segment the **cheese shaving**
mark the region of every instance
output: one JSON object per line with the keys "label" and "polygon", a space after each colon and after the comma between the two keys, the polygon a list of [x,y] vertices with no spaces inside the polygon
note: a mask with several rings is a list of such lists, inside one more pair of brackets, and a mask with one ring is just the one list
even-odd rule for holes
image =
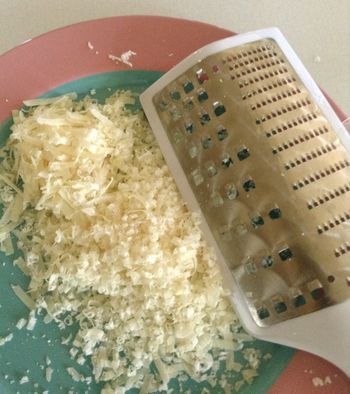
{"label": "cheese shaving", "polygon": [[[87,355],[91,360],[95,380],[106,382],[105,393],[124,392],[131,388],[141,388],[141,392],[150,392],[162,388],[166,391],[169,380],[184,371],[193,379],[200,381],[207,378],[205,374],[211,367],[215,374],[220,361],[214,361],[211,351],[219,347],[218,360],[222,360],[252,338],[242,332],[231,305],[213,254],[204,241],[198,226],[198,218],[187,210],[146,120],[141,112],[132,113],[125,105],[134,103],[134,96],[128,92],[118,92],[101,104],[88,97],[76,102],[74,94],[51,99],[25,101],[29,112],[15,111],[11,135],[2,153],[0,187],[9,187],[13,196],[2,202],[9,211],[0,231],[5,241],[13,230],[24,258],[16,263],[32,278],[29,285],[30,298],[19,286],[12,286],[13,290],[30,309],[41,308],[63,328],[75,321],[80,326],[72,344],[80,351],[79,364],[83,364]],[[250,352],[246,356],[251,368],[244,371],[243,381],[251,383],[261,354]],[[73,368],[66,368],[74,381],[86,379]],[[27,329],[35,325],[34,311],[29,318]],[[148,372],[152,362],[156,367],[156,378]],[[239,367],[232,359],[227,365],[238,371]],[[120,60],[126,62],[134,52],[130,51]],[[69,338],[62,338],[63,345],[71,342]],[[74,348],[71,353],[74,358],[78,353]],[[47,376],[51,376],[50,368],[46,368]],[[18,178],[23,186],[18,186]]]}

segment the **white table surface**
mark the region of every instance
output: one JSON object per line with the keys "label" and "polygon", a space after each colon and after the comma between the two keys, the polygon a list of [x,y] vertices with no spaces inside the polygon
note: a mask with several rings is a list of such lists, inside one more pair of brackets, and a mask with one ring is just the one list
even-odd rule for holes
{"label": "white table surface", "polygon": [[59,27],[84,20],[94,19],[108,16],[140,14],[151,15],[161,15],[199,20],[239,32],[244,32],[265,27],[276,26],[281,29],[317,82],[331,95],[344,111],[350,114],[350,0],[0,0],[0,54],[30,38]]}

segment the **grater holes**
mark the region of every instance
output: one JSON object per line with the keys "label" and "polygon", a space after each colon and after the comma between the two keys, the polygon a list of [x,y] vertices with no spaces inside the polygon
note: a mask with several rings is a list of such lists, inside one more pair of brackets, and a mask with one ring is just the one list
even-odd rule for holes
{"label": "grater holes", "polygon": [[227,155],[222,159],[222,162],[221,163],[224,168],[228,168],[232,166],[233,165],[233,161],[231,157]]}
{"label": "grater holes", "polygon": [[214,112],[217,117],[220,116],[226,112],[225,106],[220,102],[219,101],[215,101],[213,104],[213,108]]}
{"label": "grater holes", "polygon": [[269,310],[264,306],[262,306],[257,308],[257,314],[260,320],[263,320],[267,319],[270,315]]}
{"label": "grater holes", "polygon": [[195,125],[192,120],[191,122],[190,120],[188,121],[186,121],[184,127],[185,125],[185,130],[187,134],[193,134],[195,130]]}
{"label": "grater holes", "polygon": [[266,137],[270,138],[275,135],[282,133],[294,127],[295,126],[304,124],[317,118],[317,115],[314,113],[307,113],[309,114],[305,114],[300,117],[296,118],[293,122],[289,121],[290,122],[283,123],[279,126],[265,133]]}
{"label": "grater holes", "polygon": [[181,96],[179,91],[175,90],[173,90],[170,92],[170,96],[173,101],[177,101],[180,100]]}
{"label": "grater holes", "polygon": [[244,265],[245,270],[247,274],[255,274],[257,272],[257,268],[255,263],[254,262],[251,258],[248,258]]}
{"label": "grater holes", "polygon": [[208,93],[202,88],[197,91],[197,98],[199,102],[203,102],[207,100],[208,98]]}
{"label": "grater holes", "polygon": [[220,69],[218,65],[213,65],[212,67],[212,71],[215,73],[219,73],[220,71]]}
{"label": "grater holes", "polygon": [[213,145],[213,144],[212,140],[210,136],[206,136],[202,138],[201,142],[203,149],[208,149],[212,147]]}
{"label": "grater holes", "polygon": [[317,230],[318,234],[321,234],[330,230],[337,226],[341,225],[341,224],[346,222],[350,220],[350,211],[343,213],[317,227]]}
{"label": "grater holes", "polygon": [[249,192],[256,188],[256,186],[255,182],[252,178],[248,178],[243,184],[243,189],[247,192]]}
{"label": "grater holes", "polygon": [[251,218],[251,222],[252,226],[256,229],[263,225],[264,225],[264,220],[262,216],[258,214],[256,215]]}
{"label": "grater holes", "polygon": [[314,199],[308,202],[307,205],[308,209],[313,209],[330,201],[345,194],[350,191],[350,182],[333,190],[325,193],[321,196],[317,197]]}
{"label": "grater holes", "polygon": [[191,92],[194,88],[194,86],[192,82],[190,81],[186,81],[183,85],[183,89],[186,94]]}
{"label": "grater holes", "polygon": [[346,242],[344,243],[338,247],[334,249],[334,254],[336,258],[340,257],[345,254],[349,252],[350,252],[350,242]]}
{"label": "grater holes", "polygon": [[236,224],[235,228],[235,232],[239,235],[243,235],[247,233],[248,231],[248,230],[245,224],[243,223],[239,223],[237,224]]}
{"label": "grater holes", "polygon": [[276,206],[277,207],[272,208],[269,212],[268,214],[270,218],[270,219],[275,220],[281,218],[282,214],[280,208]]}
{"label": "grater holes", "polygon": [[211,197],[212,205],[216,208],[218,208],[222,206],[224,202],[224,201],[220,194],[218,193],[214,193]]}
{"label": "grater holes", "polygon": [[[283,151],[293,147],[296,145],[300,144],[313,139],[317,137],[325,134],[329,132],[329,130],[326,126],[322,126],[320,127],[307,132],[300,136],[296,137],[291,140],[290,140],[272,148],[272,153],[276,154]],[[273,131],[269,132],[269,137],[271,136],[272,132]],[[278,133],[274,130],[274,135]]]}
{"label": "grater holes", "polygon": [[196,147],[198,146],[194,146],[194,145],[190,147],[188,151],[190,157],[193,158],[197,157],[199,152],[198,148]]}
{"label": "grater holes", "polygon": [[310,161],[330,152],[336,149],[337,147],[334,143],[330,143],[330,144],[325,145],[306,153],[302,155],[298,158],[291,160],[284,166],[286,170],[289,170],[298,166],[308,161]]}
{"label": "grater holes", "polygon": [[325,169],[314,173],[292,184],[293,190],[297,190],[302,188],[327,176],[333,174],[346,168],[350,166],[350,164],[347,160],[343,160],[331,165]]}
{"label": "grater holes", "polygon": [[[273,81],[272,81],[268,84],[258,87],[255,91],[254,89],[248,92],[244,97],[244,99],[251,98],[251,97],[265,93],[273,89],[287,85],[291,82],[285,78],[279,78]],[[299,93],[301,92],[300,90]]]}
{"label": "grater holes", "polygon": [[335,282],[335,277],[332,275],[328,275],[327,277],[327,281],[332,284],[333,283]]}
{"label": "grater holes", "polygon": [[218,126],[217,127],[217,137],[219,141],[222,141],[227,138],[228,134],[227,130],[224,126],[220,125]]}
{"label": "grater holes", "polygon": [[192,98],[187,98],[183,100],[183,105],[186,110],[190,111],[194,108],[194,104],[192,100]]}
{"label": "grater holes", "polygon": [[173,140],[175,144],[176,144],[180,143],[183,139],[183,135],[180,130],[176,128],[176,129],[173,130],[172,135]]}
{"label": "grater holes", "polygon": [[306,300],[305,297],[302,292],[298,290],[294,295],[292,299],[292,303],[295,308],[298,308],[304,306],[306,304]]}
{"label": "grater holes", "polygon": [[159,108],[161,112],[167,111],[168,109],[168,102],[166,100],[162,99],[161,99],[159,103]]}
{"label": "grater holes", "polygon": [[261,260],[261,264],[263,268],[271,268],[273,266],[274,262],[273,258],[271,258],[273,257],[269,255],[267,256],[263,256]]}
{"label": "grater holes", "polygon": [[325,294],[324,288],[323,287],[321,283],[318,279],[315,279],[307,284],[307,287],[313,299],[316,301],[321,299],[324,298]]}
{"label": "grater holes", "polygon": [[279,314],[283,313],[287,310],[287,306],[282,297],[280,296],[273,296],[271,300],[273,304],[275,312]]}
{"label": "grater holes", "polygon": [[350,286],[350,276],[347,276],[346,279],[346,284],[349,288]]}
{"label": "grater holes", "polygon": [[194,181],[195,186],[199,186],[204,180],[204,178],[199,169],[195,169],[197,170],[192,171],[191,176],[192,174],[193,183]]}
{"label": "grater holes", "polygon": [[293,256],[293,254],[290,248],[289,247],[285,247],[279,251],[278,254],[281,260],[284,261],[290,260]]}
{"label": "grater holes", "polygon": [[250,152],[248,148],[244,146],[240,147],[237,153],[237,156],[240,161],[242,161],[244,160],[250,156]]}
{"label": "grater holes", "polygon": [[239,194],[237,189],[235,185],[231,183],[227,184],[226,184],[225,188],[225,192],[227,197],[229,200],[233,200],[237,198]]}
{"label": "grater holes", "polygon": [[201,125],[205,125],[209,123],[211,119],[208,113],[203,109],[199,112],[199,118]]}
{"label": "grater holes", "polygon": [[[271,96],[261,100],[252,105],[250,109],[255,110],[265,106],[269,104],[272,104],[280,100],[297,95],[297,94],[301,93],[300,89],[298,88],[293,88],[291,89]],[[283,109],[286,113],[287,111],[291,111],[292,109],[288,106],[288,107]],[[275,83],[273,87],[276,85]]]}
{"label": "grater holes", "polygon": [[218,172],[218,171],[213,161],[209,161],[211,162],[206,163],[206,170],[209,177],[211,177],[215,176]]}
{"label": "grater holes", "polygon": [[[281,116],[281,115],[304,107],[312,103],[309,99],[302,99],[304,100],[299,100],[292,103],[289,106],[280,108],[264,115],[260,118],[261,123],[267,121],[265,120],[270,120],[277,117]],[[291,123],[286,125],[290,128],[293,127],[294,123]],[[297,126],[297,120],[296,122],[295,126],[296,124]]]}
{"label": "grater holes", "polygon": [[175,121],[179,120],[182,116],[182,114],[179,110],[175,105],[174,105],[170,107],[169,112],[171,117],[173,121]]}
{"label": "grater holes", "polygon": [[200,70],[196,71],[196,76],[199,83],[201,84],[208,80],[209,80],[208,74],[202,69],[198,69]]}

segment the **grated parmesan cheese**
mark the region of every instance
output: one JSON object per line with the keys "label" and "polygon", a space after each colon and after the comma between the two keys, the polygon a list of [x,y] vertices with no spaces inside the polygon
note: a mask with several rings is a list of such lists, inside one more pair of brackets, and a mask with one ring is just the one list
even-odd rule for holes
{"label": "grated parmesan cheese", "polygon": [[[251,351],[245,354],[250,368],[241,371],[242,366],[234,361],[232,354],[253,338],[242,332],[231,305],[212,251],[206,245],[198,227],[198,218],[187,210],[142,112],[133,113],[126,109],[126,104],[134,104],[134,96],[128,92],[118,92],[101,104],[88,97],[78,103],[74,94],[54,98],[25,101],[29,111],[14,111],[12,132],[5,147],[1,152],[0,188],[7,197],[3,201],[5,214],[0,223],[0,239],[6,241],[13,232],[23,253],[23,260],[16,262],[30,275],[29,296],[17,286],[12,286],[14,291],[32,311],[27,324],[28,330],[35,325],[35,304],[47,312],[47,323],[53,318],[61,328],[76,322],[80,326],[75,337],[62,338],[62,344],[73,343],[72,356],[76,358],[79,349],[78,363],[83,365],[86,356],[90,356],[95,380],[106,382],[105,393],[124,392],[131,388],[140,388],[144,393],[166,388],[170,378],[178,376],[217,385],[215,373],[219,368],[220,360],[228,360],[225,365],[235,373],[243,373],[243,379],[235,387],[253,380],[261,357],[260,353]],[[91,382],[91,377],[86,378],[73,368],[66,368],[73,380]],[[125,63],[134,52],[129,51],[116,59]],[[153,361],[157,367],[156,377],[148,372]],[[24,186],[19,188],[16,181],[20,178]],[[50,367],[46,367],[46,375],[51,378]],[[221,384],[228,387],[225,379],[220,379]],[[215,361],[212,354],[218,354]]]}

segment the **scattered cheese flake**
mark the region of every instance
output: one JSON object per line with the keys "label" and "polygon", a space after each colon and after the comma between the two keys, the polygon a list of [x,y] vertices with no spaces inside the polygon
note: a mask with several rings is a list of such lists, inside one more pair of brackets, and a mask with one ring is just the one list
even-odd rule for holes
{"label": "scattered cheese flake", "polygon": [[68,337],[62,337],[61,340],[61,344],[66,345],[68,345],[70,342],[72,337],[72,333],[71,335],[70,333]]}
{"label": "scattered cheese flake", "polygon": [[79,382],[85,381],[84,380],[84,376],[79,373],[72,367],[71,367],[66,368],[66,369],[68,373],[74,381]]}
{"label": "scattered cheese flake", "polygon": [[27,324],[26,329],[32,331],[34,328],[36,324],[37,320],[35,316],[35,310],[32,310],[29,315],[28,323]]}
{"label": "scattered cheese flake", "polygon": [[20,330],[27,324],[27,320],[23,318],[21,318],[21,320],[20,318],[16,324],[16,328]]}
{"label": "scattered cheese flake", "polygon": [[319,377],[316,377],[312,378],[312,382],[315,387],[316,387],[332,384],[332,381],[330,376],[327,376],[323,378]]}
{"label": "scattered cheese flake", "polygon": [[0,346],[2,346],[6,344],[4,343],[10,342],[13,338],[13,334],[11,333],[9,334],[8,335],[4,337],[0,337]]}
{"label": "scattered cheese flake", "polygon": [[94,48],[94,47],[90,41],[89,42],[88,40],[87,45],[90,50],[93,50]]}
{"label": "scattered cheese flake", "polygon": [[69,352],[72,358],[73,358],[77,355],[78,351],[78,349],[73,347],[74,348],[71,348]]}
{"label": "scattered cheese flake", "polygon": [[21,385],[29,382],[29,380],[28,376],[23,376],[20,380],[19,382]]}
{"label": "scattered cheese flake", "polygon": [[129,67],[133,67],[133,65],[129,60],[131,57],[136,55],[136,52],[132,51],[133,50],[129,50],[123,53],[119,56],[114,55],[110,54],[108,55],[109,59],[110,59],[116,62],[116,63],[120,62],[125,64],[129,66]]}
{"label": "scattered cheese flake", "polygon": [[53,370],[51,367],[47,367],[45,371],[45,376],[47,381],[50,382],[51,382]]}
{"label": "scattered cheese flake", "polygon": [[79,365],[83,365],[86,361],[85,357],[81,355],[76,359],[76,360]]}

